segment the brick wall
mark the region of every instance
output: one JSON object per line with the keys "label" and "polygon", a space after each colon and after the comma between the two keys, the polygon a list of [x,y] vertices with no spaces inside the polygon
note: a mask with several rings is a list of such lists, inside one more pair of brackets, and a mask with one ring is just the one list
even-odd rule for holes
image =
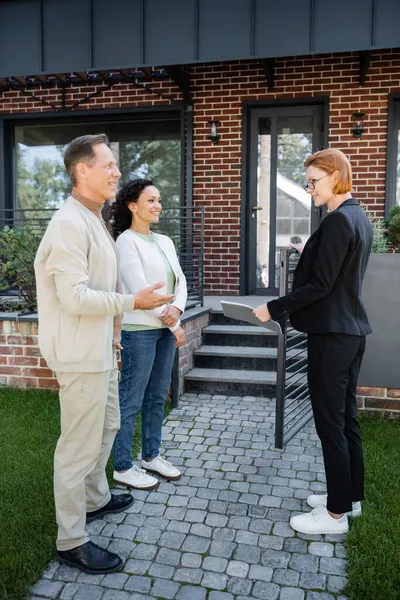
{"label": "brick wall", "polygon": [[[242,124],[242,101],[247,100],[302,98],[330,96],[329,144],[347,152],[354,168],[354,189],[356,197],[366,203],[375,215],[382,216],[384,212],[388,94],[400,90],[400,50],[374,51],[371,56],[371,65],[364,86],[359,85],[359,62],[357,53],[336,54],[278,59],[276,63],[274,91],[267,91],[265,76],[259,61],[253,60],[190,66],[190,85],[194,102],[194,203],[206,207],[205,262],[205,283],[207,292],[213,294],[238,294],[239,288]],[[170,101],[128,84],[122,83],[80,105],[74,112],[80,112],[88,109],[140,107],[169,105]],[[32,113],[54,110],[19,92],[10,91],[0,95],[0,113]],[[67,89],[67,107],[103,87],[77,85]],[[354,139],[351,134],[351,114],[360,110],[366,113],[365,125],[366,130],[361,140]],[[173,81],[153,81],[146,85],[177,100],[182,97]],[[220,120],[221,143],[213,145],[209,139],[209,122],[212,118]],[[61,89],[47,90],[39,88],[34,92],[49,102],[61,104]]]}
{"label": "brick wall", "polygon": [[30,321],[22,321],[20,322],[8,320],[0,321],[0,386],[6,386],[24,388],[45,388],[58,389],[58,385],[53,372],[48,367],[46,362],[41,356],[38,346],[38,323]]}
{"label": "brick wall", "polygon": [[195,350],[201,346],[202,342],[202,330],[209,324],[210,316],[208,312],[190,320],[182,322],[182,326],[185,332],[186,340],[186,345],[179,349],[179,392],[181,395],[184,391],[184,375],[192,369],[194,365],[193,354]]}

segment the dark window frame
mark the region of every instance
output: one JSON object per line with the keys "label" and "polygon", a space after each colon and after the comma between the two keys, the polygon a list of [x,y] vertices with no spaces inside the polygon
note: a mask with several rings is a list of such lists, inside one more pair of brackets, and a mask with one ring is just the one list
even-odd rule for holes
{"label": "dark window frame", "polygon": [[390,93],[388,98],[387,145],[386,168],[386,183],[385,206],[385,215],[388,219],[391,208],[396,205],[397,170],[397,154],[400,150],[398,140],[398,133],[400,130],[400,93]]}
{"label": "dark window frame", "polygon": [[180,176],[180,206],[191,206],[192,202],[191,192],[185,184],[190,172],[190,166],[186,160],[186,147],[185,132],[187,128],[193,126],[187,118],[184,105],[178,106],[144,107],[121,109],[103,109],[72,112],[66,112],[20,113],[4,114],[0,116],[0,211],[4,209],[13,209],[15,205],[16,179],[15,175],[16,165],[15,136],[15,127],[21,126],[38,125],[45,122],[51,124],[86,123],[92,121],[98,121],[99,117],[103,117],[107,123],[120,121],[128,119],[137,120],[171,119],[175,115],[180,121],[181,159]]}

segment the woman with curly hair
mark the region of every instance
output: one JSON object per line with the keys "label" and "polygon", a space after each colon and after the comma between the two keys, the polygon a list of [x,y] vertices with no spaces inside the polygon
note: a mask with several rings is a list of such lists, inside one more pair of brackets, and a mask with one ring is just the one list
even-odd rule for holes
{"label": "woman with curly hair", "polygon": [[[164,414],[164,404],[168,394],[176,347],[182,346],[186,340],[180,322],[180,317],[185,308],[187,293],[186,280],[179,263],[173,242],[168,236],[152,233],[150,225],[158,222],[162,209],[159,191],[149,179],[135,179],[124,184],[110,208],[111,222],[120,257],[121,282],[124,293],[134,294],[139,290],[162,280],[166,284],[158,292],[174,294],[175,298],[172,303],[153,310],[144,311],[136,310],[124,313],[121,342],[121,376],[119,384],[119,397],[121,416],[121,427],[115,439],[113,448],[114,466],[114,479],[117,483],[130,488],[149,490],[157,488],[158,480],[147,472],[156,474],[165,479],[176,480],[181,477],[180,471],[160,455],[161,433]],[[132,446],[135,417],[142,410],[142,470],[132,463]]]}

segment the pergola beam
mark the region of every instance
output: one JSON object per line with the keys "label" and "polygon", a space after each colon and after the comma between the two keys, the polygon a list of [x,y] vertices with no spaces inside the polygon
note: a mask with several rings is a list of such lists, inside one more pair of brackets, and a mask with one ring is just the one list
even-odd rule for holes
{"label": "pergola beam", "polygon": [[268,58],[262,60],[262,64],[267,83],[267,87],[268,91],[272,91],[274,88],[275,80],[274,82],[275,76],[275,58]]}
{"label": "pergola beam", "polygon": [[166,66],[165,69],[170,78],[174,81],[181,91],[184,99],[185,104],[189,105],[193,105],[193,100],[190,93],[188,73],[187,65],[179,65],[177,66]]}

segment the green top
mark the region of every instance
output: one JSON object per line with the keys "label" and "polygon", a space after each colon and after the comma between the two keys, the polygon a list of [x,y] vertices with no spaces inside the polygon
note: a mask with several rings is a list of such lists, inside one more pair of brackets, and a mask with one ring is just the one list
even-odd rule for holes
{"label": "green top", "polygon": [[[140,237],[149,243],[154,245],[154,249],[152,251],[160,253],[164,261],[166,269],[167,277],[166,288],[167,288],[165,293],[168,295],[174,293],[176,280],[175,275],[170,263],[165,254],[161,248],[157,243],[155,237],[153,233],[148,234],[144,234],[134,231],[133,232],[134,234]],[[159,329],[161,327],[155,326],[150,325],[132,324],[123,324],[122,330],[127,331],[139,331],[146,330]],[[161,328],[168,327],[163,322]]]}

